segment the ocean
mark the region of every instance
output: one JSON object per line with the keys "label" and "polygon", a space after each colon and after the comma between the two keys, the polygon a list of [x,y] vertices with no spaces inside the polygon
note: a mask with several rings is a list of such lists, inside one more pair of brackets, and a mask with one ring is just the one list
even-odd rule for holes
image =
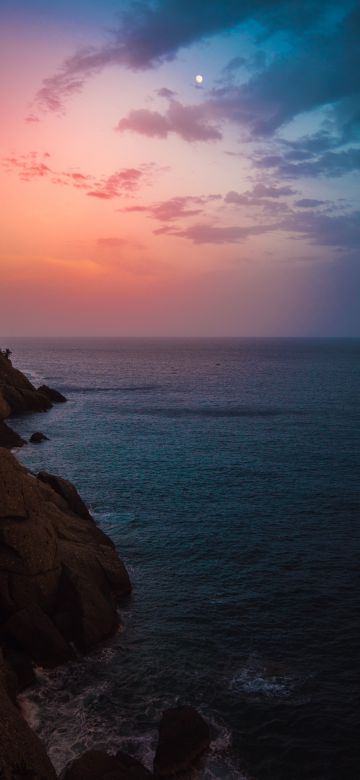
{"label": "ocean", "polygon": [[44,469],[73,480],[101,527],[111,536],[130,572],[135,591],[122,610],[124,629],[97,652],[68,666],[49,672],[39,671],[39,684],[22,702],[58,770],[86,748],[125,749],[151,766],[160,712],[176,703],[191,703],[210,721],[214,742],[200,780],[214,778],[260,780],[351,780],[359,777],[359,687],[356,678],[360,646],[360,540],[359,519],[360,497],[360,340],[328,339],[48,339],[8,339],[14,362],[36,385],[45,382],[63,392],[70,400],[45,414],[13,419],[12,426],[27,438],[34,430],[44,431],[50,441],[20,450],[19,459],[35,472]]}

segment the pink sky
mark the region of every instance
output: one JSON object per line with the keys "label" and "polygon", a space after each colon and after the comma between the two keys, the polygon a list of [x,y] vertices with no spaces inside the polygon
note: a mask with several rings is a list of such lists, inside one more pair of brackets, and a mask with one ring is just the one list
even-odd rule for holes
{"label": "pink sky", "polygon": [[[229,83],[230,63],[239,60],[239,52],[252,63],[259,48],[251,27],[231,27],[183,45],[171,57],[148,67],[109,61],[113,7],[99,11],[82,25],[82,3],[76,15],[50,13],[32,17],[19,2],[16,14],[5,6],[1,28],[1,105],[6,107],[0,127],[1,148],[0,331],[3,335],[337,335],[357,334],[358,318],[351,312],[353,277],[359,279],[354,257],[358,223],[349,203],[356,200],[358,181],[350,165],[349,144],[337,152],[344,172],[318,175],[319,165],[326,166],[326,149],[303,170],[290,168],[284,149],[301,147],[302,139],[321,138],[327,118],[321,105],[296,113],[270,132],[250,131],[251,110],[264,119],[263,103],[241,104],[241,117],[232,102],[234,93],[248,95],[247,80],[258,78],[240,70],[239,81]],[[101,66],[85,70],[83,49],[89,45]],[[263,46],[266,57],[271,58],[279,41],[274,35]],[[204,87],[196,88],[195,74],[204,73]],[[80,82],[68,88],[70,75]]]}

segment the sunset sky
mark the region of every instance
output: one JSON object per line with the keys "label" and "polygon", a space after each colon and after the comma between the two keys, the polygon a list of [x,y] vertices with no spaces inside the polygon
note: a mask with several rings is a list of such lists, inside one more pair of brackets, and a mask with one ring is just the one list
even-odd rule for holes
{"label": "sunset sky", "polygon": [[0,0],[1,193],[0,274],[0,335],[255,335],[360,335],[360,186],[360,9],[358,0],[275,0],[53,0]]}

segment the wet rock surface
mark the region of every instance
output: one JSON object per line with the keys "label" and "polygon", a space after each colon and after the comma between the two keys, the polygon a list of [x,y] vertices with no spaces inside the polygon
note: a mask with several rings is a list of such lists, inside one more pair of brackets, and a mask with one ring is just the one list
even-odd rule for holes
{"label": "wet rock surface", "polygon": [[40,780],[50,780],[56,776],[44,748],[25,722],[16,703],[16,694],[34,682],[33,664],[50,668],[74,659],[74,646],[79,653],[87,652],[113,633],[120,624],[117,609],[120,599],[132,590],[125,566],[118,557],[113,543],[96,525],[84,503],[71,483],[53,475],[50,481],[39,479],[20,464],[9,450],[0,447],[0,748],[0,777],[6,780],[25,777]]}
{"label": "wet rock surface", "polygon": [[182,706],[166,710],[163,714],[159,727],[159,739],[154,762],[154,772],[156,777],[169,778],[188,771],[193,767],[199,758],[208,749],[210,742],[210,731],[206,722],[198,712],[192,706]]}
{"label": "wet rock surface", "polygon": [[153,776],[141,763],[124,753],[120,752],[116,756],[112,756],[104,752],[95,750],[91,750],[72,762],[66,769],[62,776],[63,780],[149,780]]}
{"label": "wet rock surface", "polygon": [[22,447],[26,443],[19,434],[12,430],[5,422],[0,419],[0,447],[5,447],[11,449],[18,447]]}
{"label": "wet rock surface", "polygon": [[38,388],[38,392],[41,393],[47,397],[51,403],[63,403],[67,401],[67,399],[62,393],[55,389],[51,388],[46,385],[43,385]]}
{"label": "wet rock surface", "polygon": [[34,432],[31,436],[29,442],[30,440],[30,443],[38,444],[44,441],[48,441],[48,437],[41,432]]}

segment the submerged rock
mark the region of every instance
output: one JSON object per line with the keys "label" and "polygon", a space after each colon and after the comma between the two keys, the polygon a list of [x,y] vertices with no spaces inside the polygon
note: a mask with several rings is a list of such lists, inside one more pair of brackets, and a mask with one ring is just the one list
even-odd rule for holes
{"label": "submerged rock", "polygon": [[48,437],[41,432],[35,432],[31,435],[30,439],[30,443],[34,443],[37,444],[48,440]]}
{"label": "submerged rock", "polygon": [[63,403],[67,401],[67,398],[60,392],[55,389],[51,388],[46,385],[43,385],[38,388],[38,392],[44,395],[53,403]]}
{"label": "submerged rock", "polygon": [[154,772],[156,777],[170,777],[189,770],[193,767],[197,760],[210,745],[210,731],[206,722],[198,712],[192,706],[182,706],[166,710],[163,714],[159,727],[159,739],[154,762]]}

